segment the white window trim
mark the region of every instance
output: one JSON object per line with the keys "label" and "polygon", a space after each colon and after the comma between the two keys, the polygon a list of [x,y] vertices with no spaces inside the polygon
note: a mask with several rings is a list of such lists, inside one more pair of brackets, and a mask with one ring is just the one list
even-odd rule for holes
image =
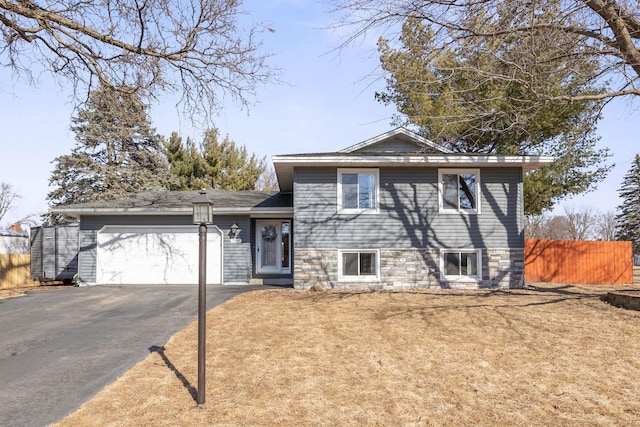
{"label": "white window trim", "polygon": [[[379,209],[380,201],[379,197],[380,195],[380,188],[379,169],[375,168],[337,168],[337,213],[342,214],[377,214],[381,211]],[[342,208],[342,174],[358,174],[360,173],[369,173],[374,175],[375,179],[375,208],[368,208],[364,209],[356,208]]]}
{"label": "white window trim", "polygon": [[[441,281],[450,282],[481,282],[483,277],[482,266],[482,249],[465,249],[449,248],[447,249],[440,249],[440,255],[439,259],[440,269],[440,277]],[[451,253],[449,252],[472,253],[476,253],[477,257],[477,266],[476,270],[479,274],[476,276],[445,275],[445,253]]]}
{"label": "white window trim", "polygon": [[[338,250],[338,282],[374,282],[376,283],[380,281],[380,251],[377,249],[345,249],[341,250]],[[357,276],[343,275],[342,254],[345,253],[374,253],[376,261],[376,267],[375,276],[371,275]]]}
{"label": "white window trim", "polygon": [[[438,169],[438,194],[439,214],[481,214],[481,187],[480,182],[481,178],[480,173],[480,169],[466,169],[451,168],[447,169]],[[459,209],[444,208],[443,197],[443,181],[442,174],[475,174],[476,178],[475,188],[476,192],[476,209]]]}

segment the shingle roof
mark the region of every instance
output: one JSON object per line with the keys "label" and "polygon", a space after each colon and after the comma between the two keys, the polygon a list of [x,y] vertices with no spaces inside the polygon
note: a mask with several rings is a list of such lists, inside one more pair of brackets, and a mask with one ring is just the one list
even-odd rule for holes
{"label": "shingle roof", "polygon": [[[186,212],[192,209],[192,201],[200,193],[196,191],[152,191],[150,192],[141,192],[133,197],[109,201],[102,201],[58,206],[52,209],[53,213],[73,215],[78,214],[97,213],[109,211],[133,211],[149,213],[157,212],[180,211]],[[292,208],[292,195],[275,192],[249,191],[230,191],[214,189],[210,189],[206,191],[206,196],[213,204],[214,209],[287,208]]]}
{"label": "shingle roof", "polygon": [[0,236],[20,237],[28,238],[29,237],[27,234],[14,231],[15,230],[5,229],[0,229]]}

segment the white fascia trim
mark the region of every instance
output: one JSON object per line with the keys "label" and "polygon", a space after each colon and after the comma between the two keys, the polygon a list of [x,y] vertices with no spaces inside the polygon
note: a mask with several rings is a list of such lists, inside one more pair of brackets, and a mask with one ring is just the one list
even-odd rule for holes
{"label": "white fascia trim", "polygon": [[90,215],[94,216],[101,215],[183,215],[191,213],[193,209],[179,208],[156,209],[140,208],[69,208],[59,207],[57,208],[52,208],[51,212],[55,214],[60,214],[78,218],[82,215]]}
{"label": "white fascia trim", "polygon": [[273,164],[279,164],[283,166],[324,166],[329,165],[341,167],[378,167],[388,165],[412,166],[416,165],[438,167],[477,167],[482,166],[505,167],[522,166],[526,172],[553,162],[555,158],[548,156],[487,155],[475,156],[460,154],[450,155],[394,155],[372,156],[321,156],[272,156]]}
{"label": "white fascia trim", "polygon": [[294,212],[292,207],[282,207],[280,208],[252,208],[250,214],[251,218],[291,218]]}

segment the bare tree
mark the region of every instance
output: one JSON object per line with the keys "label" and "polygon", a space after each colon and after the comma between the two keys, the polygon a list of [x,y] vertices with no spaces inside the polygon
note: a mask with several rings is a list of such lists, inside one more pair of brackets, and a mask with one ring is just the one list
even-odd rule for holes
{"label": "bare tree", "polygon": [[0,60],[3,65],[11,67],[17,74],[33,81],[31,72],[35,64],[42,66],[45,70],[72,82],[77,95],[87,94],[99,85],[133,91],[143,98],[153,98],[164,92],[178,93],[185,112],[210,114],[212,110],[220,107],[220,96],[226,93],[245,104],[259,84],[273,78],[273,71],[265,64],[266,56],[260,52],[259,27],[254,26],[245,30],[239,26],[240,0],[145,0],[103,1],[67,0],[53,1],[13,0],[0,0]]}
{"label": "bare tree", "polygon": [[[457,72],[476,72],[479,79],[490,81],[513,81],[523,85],[540,106],[550,102],[561,103],[589,100],[604,100],[627,95],[640,95],[640,2],[633,0],[399,0],[330,0],[340,17],[335,25],[336,29],[347,27],[351,30],[342,47],[370,33],[397,33],[401,24],[409,17],[420,20],[431,28],[434,40],[429,60],[441,61],[439,52],[471,49],[479,49],[494,54],[501,65],[488,72],[477,64],[467,63],[464,68],[452,68],[443,77],[455,82]],[[553,80],[556,73],[562,73],[567,70],[550,70],[546,76],[528,75],[527,70],[531,67],[538,67],[560,58],[566,60],[569,68],[576,71],[569,77],[586,81],[610,82],[610,86],[594,91],[589,87],[571,92],[551,92],[546,80]],[[523,106],[523,115],[535,107],[528,103]],[[510,45],[510,51],[501,50],[505,43]],[[519,39],[528,39],[527,43],[513,43]]]}
{"label": "bare tree", "polygon": [[607,212],[603,214],[599,214],[589,207],[584,207],[577,209],[570,207],[564,207],[564,215],[550,216],[544,213],[539,215],[527,215],[525,218],[525,236],[529,238],[559,240],[587,240],[591,239],[610,240],[615,240],[615,233],[617,222],[615,212]]}
{"label": "bare tree", "polygon": [[555,240],[572,240],[568,232],[567,219],[564,215],[557,215],[552,217],[551,217],[547,225],[547,231],[548,239]]}
{"label": "bare tree", "polygon": [[597,220],[595,226],[595,237],[601,240],[612,241],[616,240],[615,238],[615,234],[617,226],[617,222],[616,213],[613,211],[609,211],[598,215]]}
{"label": "bare tree", "polygon": [[0,222],[6,214],[10,212],[15,208],[14,204],[21,197],[15,192],[12,185],[8,183],[0,183]]}
{"label": "bare tree", "polygon": [[255,185],[256,190],[265,191],[279,191],[279,186],[276,174],[273,165],[269,165],[263,172],[258,179]]}
{"label": "bare tree", "polygon": [[525,218],[525,236],[529,238],[555,240],[570,240],[571,238],[569,231],[568,222],[567,218],[562,215],[549,216],[543,213],[539,215],[527,215]]}
{"label": "bare tree", "polygon": [[546,214],[543,213],[538,215],[525,215],[525,227],[524,231],[527,238],[538,239],[548,239],[547,227],[549,218]]}
{"label": "bare tree", "polygon": [[598,215],[595,214],[592,208],[588,207],[583,207],[579,209],[565,206],[564,211],[565,212],[564,216],[566,220],[566,230],[569,240],[589,240],[592,236],[598,220]]}

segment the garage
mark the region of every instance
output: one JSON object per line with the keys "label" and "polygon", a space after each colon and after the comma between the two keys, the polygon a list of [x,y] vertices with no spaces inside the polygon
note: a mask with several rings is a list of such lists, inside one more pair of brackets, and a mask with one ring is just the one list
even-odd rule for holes
{"label": "garage", "polygon": [[[198,284],[198,273],[199,245],[197,226],[105,226],[97,233],[96,264],[96,284]],[[207,284],[222,284],[222,233],[216,226],[209,226],[207,236]]]}

